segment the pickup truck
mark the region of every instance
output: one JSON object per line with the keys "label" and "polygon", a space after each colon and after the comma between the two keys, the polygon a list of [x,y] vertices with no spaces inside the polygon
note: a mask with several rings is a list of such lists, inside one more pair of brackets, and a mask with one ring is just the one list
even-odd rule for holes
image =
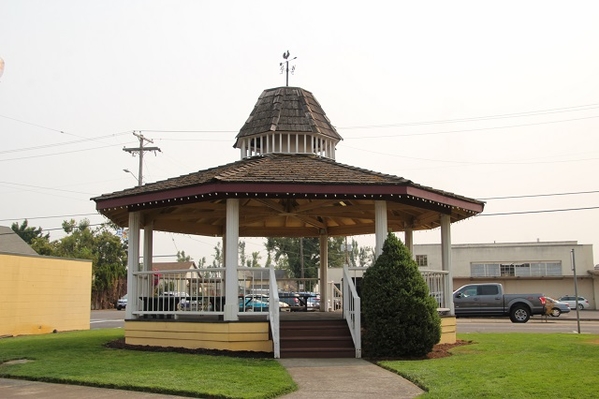
{"label": "pickup truck", "polygon": [[512,323],[524,323],[528,321],[532,315],[540,314],[544,314],[545,308],[545,299],[544,295],[539,293],[531,294],[504,294],[503,288],[502,284],[490,283],[482,284],[471,284],[460,287],[453,294],[454,307],[456,317],[465,316],[509,316]]}

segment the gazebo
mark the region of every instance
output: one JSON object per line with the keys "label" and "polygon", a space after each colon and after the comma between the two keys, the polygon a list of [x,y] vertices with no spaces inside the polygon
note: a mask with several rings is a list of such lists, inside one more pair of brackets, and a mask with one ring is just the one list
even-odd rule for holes
{"label": "gazebo", "polygon": [[[443,302],[449,315],[453,315],[453,303],[451,299],[451,224],[483,212],[484,202],[418,184],[404,178],[335,162],[336,145],[342,139],[311,92],[298,87],[280,87],[263,91],[248,119],[239,132],[234,145],[240,152],[240,160],[223,165],[93,198],[98,211],[120,226],[129,228],[128,300],[125,332],[128,342],[153,344],[158,340],[152,338],[152,328],[143,328],[148,313],[136,299],[149,295],[148,277],[151,270],[153,231],[223,237],[224,266],[222,281],[224,302],[221,307],[204,308],[200,314],[217,313],[220,318],[213,323],[229,326],[218,334],[230,336],[227,342],[239,342],[229,334],[241,320],[238,302],[239,286],[238,243],[240,237],[320,237],[320,278],[321,312],[327,311],[327,241],[329,237],[375,234],[375,255],[379,255],[388,232],[404,232],[406,246],[413,248],[413,231],[440,227],[441,233],[443,268],[446,274]],[[250,345],[220,345],[226,349],[257,350]],[[273,346],[271,330],[266,343],[259,346],[260,350]],[[138,271],[138,261],[143,253],[143,269]],[[178,314],[176,309],[160,309],[164,312]],[[162,322],[183,323],[182,318]],[[197,318],[195,324],[211,324]],[[192,320],[185,320],[187,329]],[[178,346],[174,341],[168,346]]]}

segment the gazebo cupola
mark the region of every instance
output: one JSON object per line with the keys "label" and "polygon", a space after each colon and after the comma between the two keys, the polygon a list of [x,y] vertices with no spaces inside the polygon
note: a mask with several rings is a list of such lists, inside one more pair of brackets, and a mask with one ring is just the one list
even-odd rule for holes
{"label": "gazebo cupola", "polygon": [[296,154],[310,154],[328,158],[335,159],[335,149],[338,142],[342,139],[311,92],[297,87],[285,87],[264,90],[260,96],[252,112],[237,136],[234,148],[239,148],[242,160],[252,157],[275,153]]}

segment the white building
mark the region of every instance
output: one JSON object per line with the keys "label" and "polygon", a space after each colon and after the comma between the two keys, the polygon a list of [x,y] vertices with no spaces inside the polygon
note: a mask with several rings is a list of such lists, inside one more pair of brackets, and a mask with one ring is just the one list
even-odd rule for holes
{"label": "white building", "polygon": [[[588,299],[592,309],[597,309],[597,301],[599,297],[599,273],[594,268],[592,245],[578,244],[575,240],[555,242],[494,243],[484,244],[452,244],[451,257],[454,290],[465,284],[476,282],[497,282],[502,283],[507,293],[539,292],[554,298],[569,294],[574,295],[574,272],[572,268],[574,257],[577,278],[578,294]],[[414,257],[421,270],[441,270],[441,244],[414,245]]]}
{"label": "white building", "polygon": [[[574,272],[572,268],[572,249],[576,266],[578,295],[588,299],[592,309],[598,309],[599,293],[599,270],[594,269],[592,245],[578,244],[575,240],[555,242],[494,243],[484,244],[451,244],[451,263],[453,290],[471,282],[495,282],[503,284],[507,293],[540,293],[556,299],[565,295],[574,295]],[[442,255],[441,244],[416,244],[413,249],[414,257],[421,271],[442,270]],[[342,269],[329,269],[329,282],[339,285],[342,277]],[[362,277],[362,271],[354,271],[352,275]]]}

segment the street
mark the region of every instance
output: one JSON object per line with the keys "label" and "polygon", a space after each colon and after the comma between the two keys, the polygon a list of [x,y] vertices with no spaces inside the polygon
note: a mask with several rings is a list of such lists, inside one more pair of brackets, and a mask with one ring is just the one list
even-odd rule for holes
{"label": "street", "polygon": [[[513,323],[507,318],[503,319],[495,318],[459,318],[457,322],[457,333],[495,333],[518,332],[541,333],[571,333],[579,331],[575,317],[566,319],[560,316],[561,320],[549,317],[547,319],[535,316],[526,323]],[[585,319],[580,321],[580,329],[581,333],[599,334],[599,320],[589,320]]]}
{"label": "street", "polygon": [[[568,333],[577,332],[576,311],[570,313],[561,315],[559,318],[535,316],[526,323],[513,323],[507,318],[457,318],[457,333],[472,333],[476,332],[489,333],[521,332],[542,333]],[[124,328],[125,311],[109,310],[91,310],[90,329],[111,328]],[[599,334],[599,311],[587,311],[580,311],[580,327],[581,333]]]}
{"label": "street", "polygon": [[116,310],[92,310],[90,318],[90,329],[113,328],[123,328],[124,326],[125,310],[118,311]]}

